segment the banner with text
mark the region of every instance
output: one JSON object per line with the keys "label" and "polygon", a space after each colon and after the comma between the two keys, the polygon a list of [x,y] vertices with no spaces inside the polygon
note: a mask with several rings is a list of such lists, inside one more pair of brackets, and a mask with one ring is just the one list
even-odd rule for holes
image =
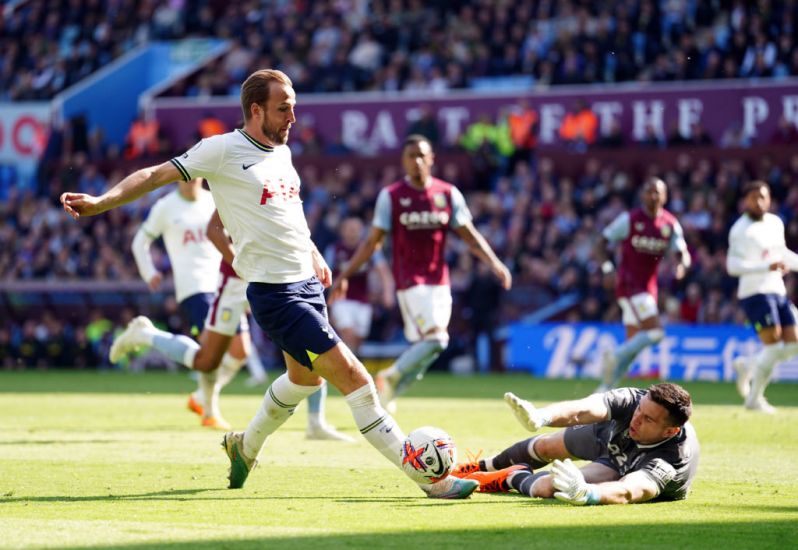
{"label": "banner with text", "polygon": [[32,172],[46,144],[49,133],[50,115],[50,102],[22,102],[18,103],[2,102],[0,106],[0,163],[14,165],[22,172]]}
{"label": "banner with text", "polygon": [[[543,146],[556,144],[562,120],[578,99],[585,99],[597,116],[603,134],[617,123],[628,140],[642,140],[650,129],[659,136],[666,136],[678,128],[685,136],[694,122],[700,123],[717,143],[727,130],[740,129],[758,143],[768,143],[781,118],[798,127],[798,78],[775,83],[721,82],[694,84],[666,84],[571,87],[488,95],[481,93],[458,91],[443,95],[430,96],[390,93],[362,93],[311,95],[299,95],[296,113],[299,126],[308,125],[315,127],[323,143],[341,142],[353,150],[368,155],[394,150],[400,146],[409,126],[419,115],[422,106],[427,106],[435,115],[443,144],[454,144],[465,128],[485,113],[494,118],[523,99],[539,112],[539,141]],[[240,126],[242,118],[238,97],[222,98],[158,98],[153,104],[155,112],[166,134],[177,148],[184,148],[195,141],[198,121],[208,113],[219,117],[231,128]]]}
{"label": "banner with text", "polygon": [[[751,357],[760,348],[759,340],[751,328],[734,325],[697,326],[693,325],[667,325],[665,338],[657,345],[642,351],[630,370],[629,377],[677,380],[731,381],[735,378],[732,360],[739,356]],[[508,346],[508,370],[528,371],[536,376],[555,378],[572,378],[576,377],[599,378],[601,370],[601,355],[604,350],[614,349],[624,341],[624,329],[622,325],[578,323],[574,324],[545,324],[535,325],[515,324],[510,326]],[[777,366],[774,379],[784,381],[798,381],[798,359],[794,358]]]}

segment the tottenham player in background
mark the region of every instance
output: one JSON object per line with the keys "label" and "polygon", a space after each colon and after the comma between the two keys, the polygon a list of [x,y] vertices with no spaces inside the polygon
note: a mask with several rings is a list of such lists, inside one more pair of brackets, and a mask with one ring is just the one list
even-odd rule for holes
{"label": "tottenham player in background", "polygon": [[349,279],[382,246],[387,234],[391,234],[392,268],[404,325],[405,336],[412,345],[382,374],[379,385],[383,405],[390,406],[395,396],[401,394],[413,381],[421,378],[427,369],[446,348],[449,342],[448,327],[451,315],[452,301],[448,267],[445,256],[447,234],[450,228],[466,243],[473,254],[488,265],[505,289],[509,289],[512,281],[510,272],[496,256],[488,243],[472,224],[471,215],[460,191],[452,184],[433,177],[434,152],[428,139],[420,135],[410,135],[405,140],[401,157],[406,177],[381,190],[376,202],[373,224],[367,239],[362,243],[335,284],[331,293],[332,303],[346,291]]}
{"label": "tottenham player in background", "polygon": [[[405,437],[395,420],[381,407],[371,376],[330,326],[322,288],[331,286],[331,271],[311,239],[300,196],[300,180],[292,162],[290,148],[286,145],[295,117],[296,96],[289,78],[279,70],[259,70],[250,75],[242,85],[241,94],[244,128],[202,140],[183,155],[160,165],[138,170],[99,197],[69,191],[60,197],[64,208],[71,216],[95,215],[128,202],[172,181],[204,177],[208,182],[222,222],[230,234],[236,254],[233,266],[240,277],[248,282],[247,295],[255,320],[283,351],[287,370],[270,385],[260,408],[244,432],[229,432],[222,443],[230,461],[230,488],[242,488],[267,439],[292,415],[300,401],[317,391],[325,378],[343,394],[361,433],[392,464],[401,470],[401,449]],[[467,499],[479,483],[450,476],[432,484],[419,484],[419,488],[432,498]]]}
{"label": "tottenham player in background", "polygon": [[[202,177],[179,183],[177,189],[157,201],[133,238],[132,251],[141,277],[153,291],[159,289],[163,276],[154,265],[150,249],[154,240],[162,237],[172,268],[176,299],[191,336],[196,339],[200,336],[217,288],[217,275],[222,256],[216,246],[207,236],[206,229],[215,209],[211,193],[202,187]],[[206,399],[209,389],[215,386],[216,372],[200,372],[197,391],[189,395],[188,408],[202,417],[202,425],[209,427],[224,427],[226,423]],[[229,351],[221,360],[222,371],[237,373],[246,358],[245,346],[239,335]],[[123,351],[118,344],[127,340],[128,332],[142,323],[152,324],[145,316],[135,318],[122,334],[118,335],[111,349],[110,359],[113,364],[119,362],[127,352],[144,346],[135,346]],[[150,345],[159,350],[166,344],[167,350],[173,338],[170,333],[154,336]],[[184,359],[167,352],[166,356],[182,364]],[[191,340],[192,348],[198,345]]]}
{"label": "tottenham player in background", "polygon": [[798,355],[798,332],[796,328],[797,310],[787,297],[783,276],[790,271],[798,271],[798,255],[786,247],[784,224],[779,217],[769,212],[771,201],[769,185],[762,181],[752,181],[743,187],[744,213],[733,225],[729,234],[729,248],[727,256],[727,270],[730,275],[739,277],[738,298],[751,324],[756,331],[763,345],[761,351],[751,359],[739,357],[733,363],[737,373],[737,386],[747,408],[772,414],[776,411],[763,396],[775,366],[779,363]]}
{"label": "tottenham player in background", "polygon": [[597,391],[602,392],[614,387],[625,374],[641,350],[662,340],[664,332],[659,316],[657,301],[657,274],[660,262],[667,251],[674,251],[678,260],[676,278],[682,280],[691,261],[681,226],[673,214],[663,208],[667,200],[667,186],[660,178],[651,177],[645,183],[642,190],[642,207],[621,214],[605,228],[596,251],[596,256],[605,274],[612,273],[615,269],[611,261],[607,259],[607,248],[609,243],[620,243],[620,261],[616,276],[616,297],[622,312],[622,319],[626,334],[626,341],[614,351],[606,349],[602,358],[602,382]]}

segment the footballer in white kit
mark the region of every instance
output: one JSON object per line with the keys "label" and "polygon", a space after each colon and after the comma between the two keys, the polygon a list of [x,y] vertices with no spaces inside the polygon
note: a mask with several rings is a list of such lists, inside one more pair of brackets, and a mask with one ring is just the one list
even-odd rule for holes
{"label": "footballer in white kit", "polygon": [[[159,287],[162,277],[153,264],[150,248],[153,241],[162,236],[171,263],[176,297],[182,314],[189,327],[189,332],[194,339],[199,337],[211,312],[211,305],[219,307],[217,288],[219,281],[219,267],[222,255],[207,235],[207,226],[216,208],[210,192],[203,188],[201,177],[179,183],[179,189],[164,196],[155,203],[133,239],[132,250],[141,276],[153,291]],[[216,381],[216,376],[203,373],[198,381],[198,389],[188,397],[188,409],[202,417],[202,424],[207,427],[222,428],[230,427],[218,411],[218,406],[208,402]],[[129,333],[144,324],[151,326],[150,320],[140,316],[124,332],[117,336],[111,349],[111,362],[117,362],[129,351],[143,346]],[[220,326],[224,325],[225,334],[235,335],[240,321],[243,331],[247,331],[247,321],[240,308],[236,319],[229,313],[223,322],[222,316],[214,316]],[[170,352],[171,337],[146,342],[177,362],[184,365],[185,353],[175,357]],[[225,356],[231,373],[228,382],[241,367],[244,359]],[[228,289],[226,294],[229,300],[234,289]],[[226,281],[222,280],[222,286],[220,290],[224,290]],[[218,401],[218,387],[214,400]],[[213,379],[203,380],[203,376]]]}
{"label": "footballer in white kit", "polygon": [[753,181],[743,188],[745,212],[733,225],[729,234],[729,248],[727,256],[727,270],[730,275],[739,277],[737,297],[750,323],[756,331],[763,345],[762,350],[753,358],[738,357],[733,363],[737,374],[737,389],[745,401],[745,408],[773,414],[775,410],[763,396],[775,366],[779,363],[798,355],[798,331],[796,327],[798,312],[787,296],[783,277],[786,272],[798,270],[798,255],[786,247],[784,224],[779,217],[769,212],[771,200],[769,186],[763,181]]}
{"label": "footballer in white kit", "polygon": [[[134,200],[138,195],[178,179],[205,178],[208,182],[221,219],[232,238],[235,251],[234,269],[248,284],[247,295],[255,320],[283,351],[288,371],[272,382],[261,405],[244,432],[227,432],[222,443],[230,462],[229,488],[242,488],[266,441],[294,412],[299,402],[317,391],[325,378],[341,391],[358,428],[367,441],[400,471],[404,434],[390,414],[381,407],[371,378],[363,365],[341,341],[328,320],[322,287],[331,285],[331,271],[313,243],[299,196],[300,182],[286,143],[295,115],[296,96],[289,78],[279,70],[260,70],[250,74],[240,89],[245,128],[203,140],[185,154],[166,163],[136,171],[98,197],[66,191],[60,198],[66,212],[75,218],[94,215]],[[431,484],[419,483],[419,487],[431,498],[466,499],[479,483],[450,476]]]}
{"label": "footballer in white kit", "polygon": [[170,260],[174,279],[175,295],[185,319],[189,324],[189,332],[194,336],[199,335],[216,288],[218,267],[222,255],[206,237],[206,227],[215,208],[210,192],[202,188],[202,180],[198,178],[181,184],[180,188],[164,196],[156,202],[133,239],[132,250],[141,277],[154,291],[159,286],[162,276],[154,266],[150,252],[150,247],[153,241],[162,236]]}

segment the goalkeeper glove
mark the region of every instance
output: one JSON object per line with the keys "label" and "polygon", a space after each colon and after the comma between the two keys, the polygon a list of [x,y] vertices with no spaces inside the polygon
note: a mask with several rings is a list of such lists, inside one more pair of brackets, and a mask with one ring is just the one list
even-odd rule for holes
{"label": "goalkeeper glove", "polygon": [[574,465],[570,459],[566,459],[565,461],[555,460],[552,467],[553,481],[553,485],[559,491],[554,494],[556,499],[575,505],[592,505],[600,503],[600,496],[598,486],[586,483],[582,472]]}
{"label": "goalkeeper glove", "polygon": [[531,402],[521,399],[509,391],[504,395],[504,399],[513,411],[516,418],[522,425],[530,431],[534,432],[543,427],[548,426],[551,422],[550,415],[543,410],[535,408]]}

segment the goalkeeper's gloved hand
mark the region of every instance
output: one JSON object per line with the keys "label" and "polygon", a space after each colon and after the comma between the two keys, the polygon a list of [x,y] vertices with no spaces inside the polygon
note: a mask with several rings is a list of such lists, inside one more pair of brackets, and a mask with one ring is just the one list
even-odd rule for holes
{"label": "goalkeeper's gloved hand", "polygon": [[591,505],[600,503],[600,495],[597,485],[587,484],[582,473],[568,458],[564,461],[556,460],[552,464],[553,484],[557,492],[555,492],[554,497],[562,501],[575,505]]}
{"label": "goalkeeper's gloved hand", "polygon": [[550,416],[541,409],[536,409],[531,402],[521,399],[511,392],[504,394],[504,399],[513,411],[516,418],[524,427],[533,432],[550,424],[551,420]]}

